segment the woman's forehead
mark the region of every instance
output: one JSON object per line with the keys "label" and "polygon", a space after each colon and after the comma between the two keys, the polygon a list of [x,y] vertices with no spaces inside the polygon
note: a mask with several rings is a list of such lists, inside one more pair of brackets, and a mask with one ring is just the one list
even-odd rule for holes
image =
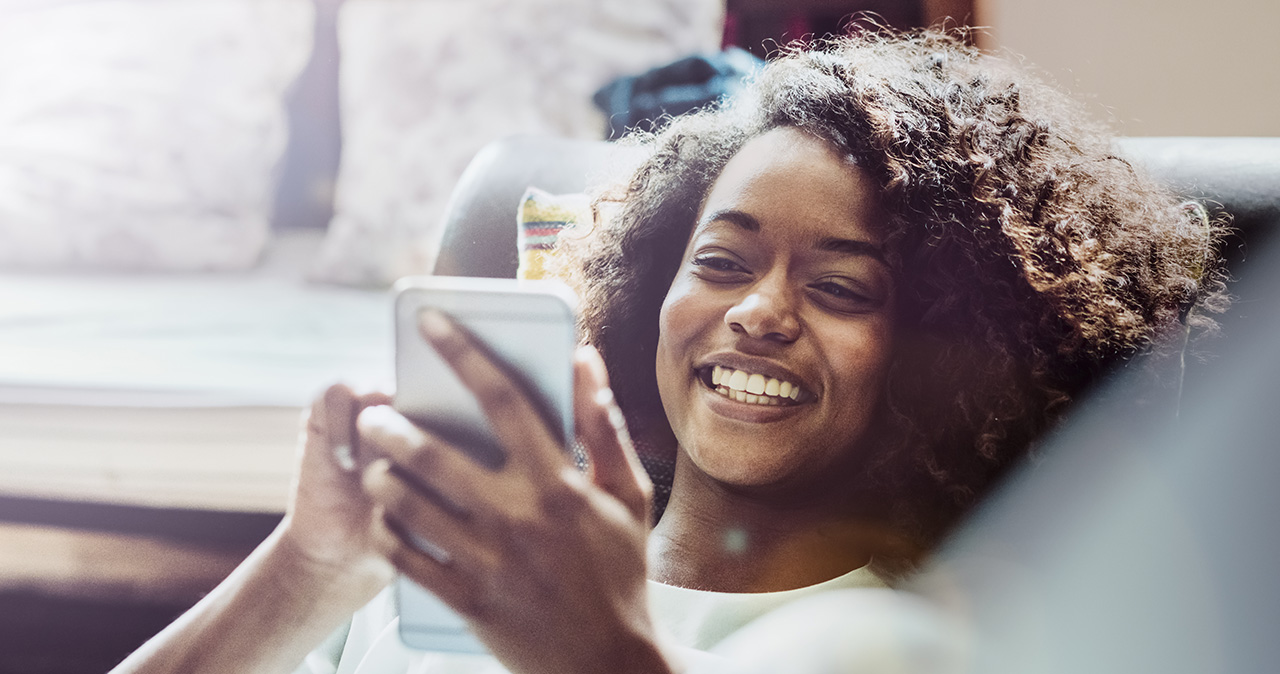
{"label": "woman's forehead", "polygon": [[876,184],[868,172],[857,165],[829,142],[800,129],[785,127],[771,130],[748,141],[730,160],[711,186],[699,216],[699,230],[730,213],[729,219],[740,224],[754,222],[757,228],[783,227],[807,230],[814,238],[848,238],[879,242],[883,237],[886,219],[880,205]]}

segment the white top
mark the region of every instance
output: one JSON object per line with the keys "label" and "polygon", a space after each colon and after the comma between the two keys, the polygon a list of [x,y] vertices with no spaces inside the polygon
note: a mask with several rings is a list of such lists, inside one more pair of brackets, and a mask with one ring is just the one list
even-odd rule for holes
{"label": "white top", "polygon": [[[387,588],[367,605],[355,613],[349,625],[337,631],[308,657],[294,674],[503,674],[507,672],[492,656],[414,651],[400,642],[393,588]],[[674,643],[699,651],[708,651],[753,620],[794,601],[828,591],[861,588],[887,588],[886,584],[865,567],[816,585],[780,592],[741,594],[686,589],[648,581],[650,609],[659,629]]]}

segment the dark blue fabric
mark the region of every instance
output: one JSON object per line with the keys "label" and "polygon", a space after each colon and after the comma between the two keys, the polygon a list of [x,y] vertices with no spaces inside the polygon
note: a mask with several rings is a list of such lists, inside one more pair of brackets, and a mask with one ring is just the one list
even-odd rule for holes
{"label": "dark blue fabric", "polygon": [[606,137],[612,140],[634,130],[654,131],[664,125],[667,119],[726,99],[742,88],[743,80],[763,64],[762,60],[741,49],[733,47],[717,54],[690,56],[638,75],[621,77],[604,86],[594,94],[593,101],[607,116]]}

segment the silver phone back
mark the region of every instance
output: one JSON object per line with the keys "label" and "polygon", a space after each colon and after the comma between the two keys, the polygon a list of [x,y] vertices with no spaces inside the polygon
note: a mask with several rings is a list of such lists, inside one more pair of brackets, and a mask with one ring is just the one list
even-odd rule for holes
{"label": "silver phone back", "polygon": [[[560,282],[445,277],[415,277],[402,280],[396,288],[396,362],[397,384],[394,407],[410,419],[457,444],[466,446],[479,462],[494,467],[501,463],[504,451],[497,442],[478,403],[418,331],[418,315],[427,307],[441,311],[463,325],[514,373],[512,377],[533,394],[548,419],[567,441],[573,439],[573,353],[577,346],[573,294]],[[410,647],[426,650],[472,653],[488,652],[467,629],[464,621],[428,591],[402,577],[397,580],[401,640]],[[420,546],[429,551],[432,546],[428,540]]]}

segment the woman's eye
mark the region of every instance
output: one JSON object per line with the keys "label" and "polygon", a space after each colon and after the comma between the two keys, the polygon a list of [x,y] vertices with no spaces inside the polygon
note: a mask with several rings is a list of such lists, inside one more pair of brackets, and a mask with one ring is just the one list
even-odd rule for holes
{"label": "woman's eye", "polygon": [[837,311],[854,312],[871,310],[882,304],[877,300],[862,293],[844,284],[833,281],[820,281],[809,286],[815,291],[818,301],[825,306]]}
{"label": "woman's eye", "polygon": [[735,273],[745,273],[746,269],[741,265],[727,256],[707,254],[695,256],[692,261],[693,265],[701,270],[708,271],[714,273],[728,274]]}

